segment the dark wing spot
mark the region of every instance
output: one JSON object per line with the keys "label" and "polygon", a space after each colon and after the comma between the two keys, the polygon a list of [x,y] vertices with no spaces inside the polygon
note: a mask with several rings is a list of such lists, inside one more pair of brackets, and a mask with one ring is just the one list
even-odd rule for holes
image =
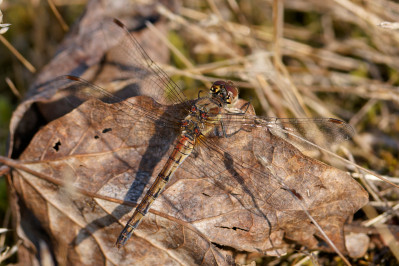
{"label": "dark wing spot", "polygon": [[299,200],[303,200],[303,198],[295,189],[281,188],[287,191],[289,191],[296,196]]}
{"label": "dark wing spot", "polygon": [[298,199],[303,200],[303,198],[295,189],[291,189],[291,191]]}
{"label": "dark wing spot", "polygon": [[331,118],[329,118],[329,122],[330,122],[341,125],[345,124],[342,120]]}

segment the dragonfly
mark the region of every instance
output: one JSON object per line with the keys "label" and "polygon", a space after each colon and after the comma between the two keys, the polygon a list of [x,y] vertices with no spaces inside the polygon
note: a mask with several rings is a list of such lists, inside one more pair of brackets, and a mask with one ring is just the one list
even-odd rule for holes
{"label": "dragonfly", "polygon": [[[250,134],[253,129],[262,129],[292,143],[300,142],[314,146],[311,141],[320,136],[330,143],[338,143],[353,137],[354,129],[348,124],[338,119],[330,118],[277,118],[256,116],[248,111],[249,103],[237,107],[239,92],[237,87],[230,81],[215,81],[205,96],[198,95],[196,99],[190,100],[186,97],[183,91],[150,57],[138,41],[121,21],[113,19],[114,30],[123,31],[123,37],[117,48],[110,52],[110,56],[118,57],[122,66],[119,70],[120,79],[127,82],[133,80],[139,85],[129,88],[135,90],[132,94],[151,96],[157,102],[171,107],[167,118],[160,117],[158,114],[152,113],[140,105],[125,101],[112,93],[79,77],[69,75],[60,78],[64,81],[72,82],[67,87],[72,88],[84,98],[96,97],[122,103],[130,112],[132,117],[141,117],[160,127],[168,127],[177,129],[179,133],[175,141],[174,148],[163,167],[128,221],[117,239],[115,244],[117,248],[123,247],[149,211],[152,205],[165,188],[167,184],[177,171],[199,146],[206,150],[206,155],[210,158],[217,158],[221,161],[233,161],[235,167],[267,177],[278,175],[272,172],[267,175],[256,169],[251,169],[251,164],[242,160],[228,151],[225,147],[220,147],[215,139],[228,139],[242,132]],[[224,175],[215,161],[210,161],[207,169],[215,176]],[[301,200],[301,196],[292,188],[291,193]],[[262,142],[267,142],[267,140],[258,139]],[[256,189],[262,189],[258,185]],[[285,186],[282,182],[281,186]]]}

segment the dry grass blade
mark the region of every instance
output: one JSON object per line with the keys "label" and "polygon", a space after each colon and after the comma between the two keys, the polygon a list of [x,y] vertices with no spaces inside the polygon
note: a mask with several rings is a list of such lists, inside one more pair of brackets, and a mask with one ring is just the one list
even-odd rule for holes
{"label": "dry grass blade", "polygon": [[[2,263],[12,256],[17,252],[18,248],[18,243],[11,247],[6,246],[5,247],[6,233],[12,230],[5,228],[0,228],[0,250],[1,248],[0,255],[0,263]],[[3,226],[7,227],[11,217],[11,212],[8,210],[6,213],[5,220],[4,218]]]}
{"label": "dry grass blade", "polygon": [[395,30],[399,29],[399,23],[397,22],[391,22],[383,21],[385,22],[381,22],[381,23],[377,25],[383,28],[385,28]]}
{"label": "dry grass blade", "polygon": [[11,43],[9,43],[5,37],[1,35],[0,36],[0,42],[1,42],[8,48],[11,53],[15,55],[18,59],[31,73],[35,73],[36,72],[36,68],[27,60],[13,47]]}
{"label": "dry grass blade", "polygon": [[11,247],[6,247],[0,254],[0,263],[4,262],[5,261],[12,256],[18,251],[18,246],[21,242],[20,240],[19,243],[15,245],[10,248]]}
{"label": "dry grass blade", "polygon": [[21,94],[20,94],[15,85],[10,78],[7,77],[5,81],[6,81],[6,82],[10,88],[14,95],[20,99],[22,98]]}
{"label": "dry grass blade", "polygon": [[47,1],[51,9],[55,16],[56,16],[57,20],[61,26],[65,33],[66,32],[69,30],[69,26],[66,23],[57,9],[55,5],[53,0],[49,0]]}
{"label": "dry grass blade", "polygon": [[[376,228],[384,242],[389,248],[392,252],[398,261],[399,261],[399,244],[394,235],[386,224],[379,224],[373,226]],[[376,219],[378,214],[376,210],[371,206],[365,206],[363,209],[370,220],[371,219]],[[398,208],[393,208],[393,210],[397,209]]]}

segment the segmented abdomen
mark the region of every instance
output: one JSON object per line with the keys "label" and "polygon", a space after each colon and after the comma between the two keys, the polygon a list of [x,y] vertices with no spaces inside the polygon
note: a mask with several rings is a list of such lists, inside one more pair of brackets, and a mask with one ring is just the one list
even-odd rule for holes
{"label": "segmented abdomen", "polygon": [[166,185],[169,180],[177,169],[190,154],[193,150],[194,146],[194,141],[184,134],[180,136],[180,137],[172,153],[168,159],[165,165],[150,188],[147,193],[138,206],[131,217],[119,236],[115,245],[119,248],[123,246],[133,233],[134,229],[138,227],[144,216],[146,215],[152,204],[162,191]]}

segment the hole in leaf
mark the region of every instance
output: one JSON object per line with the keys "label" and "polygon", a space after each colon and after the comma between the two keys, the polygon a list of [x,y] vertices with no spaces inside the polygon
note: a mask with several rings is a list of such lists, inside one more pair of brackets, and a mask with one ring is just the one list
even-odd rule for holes
{"label": "hole in leaf", "polygon": [[220,228],[227,229],[231,229],[235,231],[240,230],[247,232],[250,231],[246,229],[233,226],[233,227],[220,226]]}
{"label": "hole in leaf", "polygon": [[224,246],[215,242],[211,242],[212,244],[220,249],[223,249],[224,247]]}
{"label": "hole in leaf", "polygon": [[102,133],[106,133],[112,131],[112,128],[107,128],[103,129]]}
{"label": "hole in leaf", "polygon": [[53,147],[54,150],[58,152],[59,150],[60,145],[61,147],[61,142],[58,140]]}

